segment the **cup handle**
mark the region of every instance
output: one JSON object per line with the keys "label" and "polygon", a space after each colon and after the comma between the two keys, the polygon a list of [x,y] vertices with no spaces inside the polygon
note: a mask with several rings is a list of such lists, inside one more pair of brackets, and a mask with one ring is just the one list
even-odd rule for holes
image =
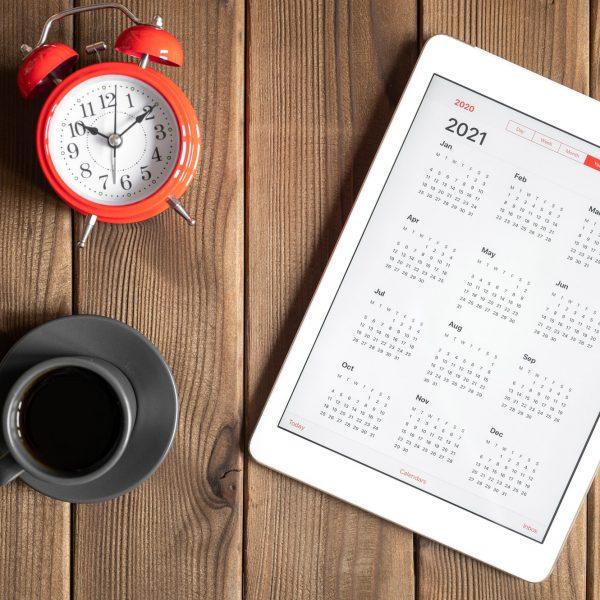
{"label": "cup handle", "polygon": [[0,448],[0,486],[8,484],[23,473],[23,469],[4,448]]}

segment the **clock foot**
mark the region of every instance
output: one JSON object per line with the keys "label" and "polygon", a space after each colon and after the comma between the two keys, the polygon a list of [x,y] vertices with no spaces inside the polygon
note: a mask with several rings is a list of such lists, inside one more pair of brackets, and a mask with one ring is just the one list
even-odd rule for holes
{"label": "clock foot", "polygon": [[196,225],[196,220],[192,218],[184,207],[178,199],[172,196],[170,196],[167,201],[170,206],[190,225]]}
{"label": "clock foot", "polygon": [[88,214],[85,219],[84,231],[81,239],[76,246],[79,248],[84,248],[91,233],[97,221],[97,216],[92,214]]}

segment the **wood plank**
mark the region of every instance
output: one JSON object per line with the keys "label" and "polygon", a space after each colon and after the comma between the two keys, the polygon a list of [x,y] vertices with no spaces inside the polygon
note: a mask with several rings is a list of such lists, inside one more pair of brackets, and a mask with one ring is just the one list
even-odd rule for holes
{"label": "wood plank", "polygon": [[[591,487],[587,500],[587,571],[586,576],[587,600],[600,600],[600,548],[598,544],[600,537],[600,476],[597,476]],[[600,58],[598,54],[600,50],[600,0],[591,0],[590,19],[590,95],[600,101]]]}
{"label": "wood plank", "polygon": [[596,600],[600,599],[600,576],[598,570],[600,567],[600,548],[598,548],[598,541],[600,538],[600,476],[596,476],[587,497],[587,552],[586,575],[586,600]]}
{"label": "wood plank", "polygon": [[[3,4],[3,25],[0,43],[0,112],[3,116],[0,150],[0,257],[0,334],[3,339],[1,354],[19,337],[33,327],[53,318],[71,313],[71,217],[69,209],[52,193],[39,168],[35,150],[35,130],[42,100],[27,103],[19,96],[16,86],[16,73],[21,61],[19,47],[24,42],[34,45],[39,37],[44,20],[52,14],[68,6],[69,2],[61,0],[37,0],[26,5],[11,2]],[[0,490],[0,597],[21,600],[45,597],[59,600],[69,598],[70,572],[70,508],[68,504],[46,498],[20,482],[14,482]],[[68,43],[72,37],[71,27],[65,23],[53,35],[53,40]]]}
{"label": "wood plank", "polygon": [[[575,0],[568,2],[506,2],[498,0],[483,3],[472,0],[423,0],[422,27],[424,41],[436,33],[446,33],[483,48],[584,93],[589,90],[589,20],[588,3],[584,0]],[[540,584],[529,584],[425,539],[418,541],[418,598],[444,600],[448,598],[483,599],[492,598],[512,599],[516,598],[573,599],[585,598],[586,590],[585,564],[586,560],[586,511],[584,503],[555,570],[547,580]]]}
{"label": "wood plank", "polygon": [[[182,41],[186,60],[182,69],[163,69],[189,96],[198,113],[204,137],[204,152],[199,176],[183,200],[199,224],[191,229],[172,211],[148,222],[130,226],[98,225],[88,246],[77,261],[77,310],[82,313],[97,313],[120,319],[142,331],[159,347],[174,371],[181,399],[180,420],[175,445],[166,462],[149,481],[129,495],[97,506],[81,506],[77,508],[74,566],[74,599],[232,599],[241,597],[242,505],[243,482],[240,434],[242,424],[244,211],[243,198],[244,2],[130,1],[127,6],[148,21],[158,12],[164,17],[165,27]],[[111,42],[125,25],[124,17],[107,12],[98,17],[81,17],[80,44],[96,42],[101,31]]]}
{"label": "wood plank", "polygon": [[[417,41],[416,3],[388,0],[351,2],[251,0],[248,5],[248,121],[246,387],[247,429],[251,431],[324,267],[415,60]],[[248,599],[287,598],[304,599],[413,598],[412,535],[404,530],[292,480],[276,474],[249,460],[247,465],[246,504],[245,594]]]}

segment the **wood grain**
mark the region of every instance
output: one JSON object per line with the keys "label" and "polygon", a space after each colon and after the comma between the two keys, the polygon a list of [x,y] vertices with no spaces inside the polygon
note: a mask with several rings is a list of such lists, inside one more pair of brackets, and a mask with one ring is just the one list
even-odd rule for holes
{"label": "wood grain", "polygon": [[[242,422],[244,209],[243,200],[244,2],[240,0],[221,2],[128,2],[128,6],[147,21],[160,12],[167,28],[181,41],[186,55],[183,68],[163,70],[181,86],[196,108],[203,132],[204,150],[199,176],[183,201],[199,223],[191,229],[172,210],[150,221],[130,226],[98,225],[87,249],[76,257],[77,311],[111,316],[137,327],[157,345],[174,371],[181,399],[180,420],[175,445],[162,468],[143,486],[125,497],[97,506],[78,506],[76,516],[74,599],[236,599],[241,597],[242,529],[242,461],[240,435]],[[111,43],[126,24],[122,16],[110,12],[91,18],[81,17],[78,38],[81,45],[97,41],[101,34]]]}
{"label": "wood grain", "polygon": [[[416,3],[389,0],[348,2],[252,0],[248,3],[248,135],[247,148],[246,392],[247,428],[251,431],[330,253],[415,59],[417,40]],[[246,502],[245,594],[248,599],[372,599],[413,598],[412,534],[301,484],[264,469],[250,460],[247,465]]]}
{"label": "wood grain", "polygon": [[[587,94],[589,88],[589,15],[587,2],[576,0],[569,2],[509,2],[498,0],[483,2],[464,0],[423,0],[422,27],[424,41],[436,33],[447,33],[483,48],[580,91]],[[586,597],[586,510],[584,504],[574,525],[568,541],[550,578],[541,584],[530,584],[480,563],[430,541],[422,539],[418,543],[418,598],[423,599],[514,599],[537,598],[546,600],[555,599],[582,599]]]}
{"label": "wood grain", "polygon": [[[600,476],[597,476],[590,489],[587,499],[587,553],[586,576],[587,600],[600,600]],[[591,0],[590,13],[590,95],[600,101],[600,0]]]}
{"label": "wood grain", "polygon": [[[48,320],[71,312],[71,212],[58,201],[43,178],[35,154],[35,129],[41,101],[26,102],[19,96],[16,86],[16,73],[21,61],[19,48],[22,43],[36,44],[43,22],[41,18],[30,19],[23,4],[4,2],[2,8],[2,33],[0,37],[0,112],[2,116],[0,154],[0,204],[2,211],[0,222],[0,353],[4,353],[16,339],[33,327]],[[0,598],[23,600],[46,597],[60,600],[69,598],[70,568],[70,505],[46,498],[18,481],[0,489]],[[67,6],[68,2],[38,0],[32,4],[40,15],[49,15]],[[57,29],[52,40],[69,42],[73,36],[69,25]]]}
{"label": "wood grain", "polygon": [[[73,508],[73,530],[69,505],[46,498],[17,482],[0,489],[0,598],[10,600],[211,599],[286,600],[349,599],[600,600],[600,480],[595,481],[552,576],[543,584],[531,585],[425,539],[404,530],[268,470],[243,457],[242,426],[244,397],[247,431],[251,432],[415,61],[418,41],[444,31],[600,99],[600,0],[485,0],[221,0],[186,1],[134,0],[125,3],[146,19],[161,12],[168,29],[182,41],[187,61],[181,70],[164,69],[191,98],[202,124],[205,146],[200,175],[184,200],[199,222],[193,231],[171,213],[134,226],[98,226],[87,249],[72,259],[72,237],[81,233],[81,217],[74,218],[45,183],[35,157],[33,137],[41,102],[24,103],[14,87],[21,42],[34,43],[47,16],[72,4],[67,0],[32,0],[26,3],[3,1],[0,43],[0,114],[4,115],[0,156],[0,354],[32,326],[71,312],[102,314],[123,320],[142,331],[160,348],[174,371],[181,396],[181,416],[176,443],[164,466],[138,490],[111,503]],[[111,44],[127,23],[123,16],[106,13],[60,23],[52,39],[84,45],[102,38]]]}
{"label": "wood grain", "polygon": [[586,532],[587,540],[586,585],[586,600],[596,600],[600,599],[600,549],[598,546],[600,538],[600,479],[597,475],[587,496],[587,530]]}

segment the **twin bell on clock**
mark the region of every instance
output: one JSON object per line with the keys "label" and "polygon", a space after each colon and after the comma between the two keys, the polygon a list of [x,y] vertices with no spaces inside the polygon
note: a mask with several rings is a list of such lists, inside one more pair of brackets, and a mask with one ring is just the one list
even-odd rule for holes
{"label": "twin bell on clock", "polygon": [[[24,44],[21,48],[24,58],[17,77],[19,91],[26,100],[52,89],[39,116],[36,138],[37,152],[43,172],[58,196],[75,210],[86,216],[84,231],[78,245],[83,248],[96,222],[131,223],[148,219],[171,207],[191,225],[196,223],[181,204],[181,198],[191,183],[200,160],[201,138],[197,117],[187,97],[169,78],[148,67],[149,62],[173,66],[182,65],[183,53],[179,42],[163,28],[162,18],[158,15],[149,23],[145,23],[119,3],[106,3],[67,9],[49,18],[44,25],[40,39],[34,48]],[[87,53],[96,55],[98,62],[73,72],[79,54],[63,43],[47,43],[48,36],[54,22],[76,14],[104,9],[117,9],[135,23],[119,35],[115,44],[116,50],[137,58],[137,62],[101,62],[101,54],[107,47],[106,42],[96,42],[86,47]]]}

